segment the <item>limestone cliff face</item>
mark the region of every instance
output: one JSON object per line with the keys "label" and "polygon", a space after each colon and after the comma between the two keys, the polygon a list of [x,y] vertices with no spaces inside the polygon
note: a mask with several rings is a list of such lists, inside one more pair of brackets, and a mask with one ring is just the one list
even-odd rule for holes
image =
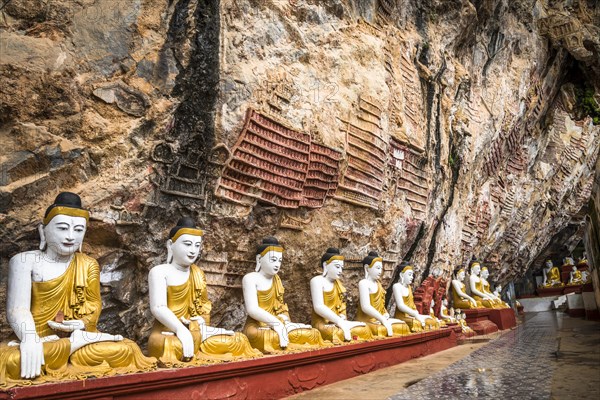
{"label": "limestone cliff face", "polygon": [[[282,275],[293,318],[306,323],[310,317],[308,279],[320,271],[318,261],[325,248],[336,245],[348,259],[344,281],[350,292],[350,311],[356,307],[356,284],[363,274],[360,260],[370,250],[378,250],[384,257],[386,285],[397,262],[410,258],[422,278],[435,265],[449,271],[475,255],[489,262],[494,282],[507,283],[538,264],[558,238],[568,236],[567,249],[581,238],[600,148],[599,9],[595,2],[512,1],[308,0],[49,1],[11,0],[1,11],[0,99],[2,260],[0,297],[4,300],[7,260],[16,253],[37,246],[36,227],[45,208],[60,190],[78,191],[92,214],[85,250],[102,264],[104,313],[102,329],[142,340],[148,333],[152,318],[147,307],[147,270],[165,259],[164,244],[168,230],[180,215],[193,215],[207,231],[201,263],[209,279],[215,324],[238,329],[245,319],[240,290],[241,276],[254,268],[254,246],[265,235],[276,235],[286,248]],[[2,314],[3,338],[9,332]]]}

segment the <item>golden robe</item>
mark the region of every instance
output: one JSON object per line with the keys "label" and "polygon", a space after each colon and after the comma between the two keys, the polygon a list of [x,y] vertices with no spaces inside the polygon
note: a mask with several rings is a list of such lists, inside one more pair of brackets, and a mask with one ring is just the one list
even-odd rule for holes
{"label": "golden robe", "polygon": [[[463,299],[456,291],[452,285],[453,301],[453,306],[455,309],[459,309],[464,310],[462,309],[482,308],[483,306],[480,301],[476,300],[477,307],[473,307],[472,303],[467,299]],[[465,284],[461,282],[460,281],[461,287],[461,289],[464,294],[465,291]]]}
{"label": "golden robe", "polygon": [[578,270],[574,272],[573,273],[573,278],[571,282],[568,284],[573,285],[579,285],[584,283],[582,277],[582,273]]}
{"label": "golden robe", "polygon": [[[335,280],[333,288],[330,292],[323,291],[323,296],[324,304],[337,315],[346,318],[346,304],[345,300],[346,290],[339,280]],[[313,309],[312,316],[312,326],[318,329],[324,339],[331,341],[336,344],[344,342],[344,337],[343,330],[319,315]],[[368,340],[373,338],[371,331],[368,326],[353,327],[350,332],[353,338],[355,337],[360,340]]]}
{"label": "golden robe", "polygon": [[[268,324],[258,321],[248,316],[244,327],[243,332],[248,338],[252,346],[267,354],[281,352],[279,337],[275,331],[270,328]],[[268,290],[261,291],[257,291],[258,304],[261,308],[277,318],[284,323],[280,315],[286,315],[289,319],[288,305],[283,301],[284,288],[278,275],[274,275],[273,284]],[[307,350],[313,348],[319,348],[333,345],[329,342],[325,342],[321,336],[319,330],[312,328],[293,329],[288,332],[289,343],[287,349],[290,350]]]}
{"label": "golden robe", "polygon": [[[498,302],[494,300],[484,299],[483,297],[473,294],[474,295],[472,297],[476,300],[479,305],[480,302],[482,306],[486,308],[492,308],[494,309],[503,308]],[[483,281],[480,277],[480,281],[475,283],[475,288],[479,291],[485,293],[489,293],[485,290]],[[489,282],[487,285],[489,289]]]}
{"label": "golden robe", "polygon": [[[510,306],[506,303],[501,300],[497,299],[495,300],[494,301],[494,306],[493,308],[501,309],[510,308]],[[493,294],[490,289],[490,285],[488,281],[482,279],[482,285],[481,287],[483,292],[489,294]]]}
{"label": "golden robe", "polygon": [[[63,378],[82,379],[88,376],[95,376],[147,371],[156,368],[156,360],[144,356],[137,344],[127,339],[115,342],[99,342],[89,344],[70,354],[70,338],[63,338],[56,341],[43,343],[45,363],[42,367],[42,375],[33,381],[20,379],[20,347],[9,347],[5,344],[0,344],[0,386],[6,387],[34,383],[39,383]],[[47,321],[54,320],[60,310],[64,315],[64,320],[80,319],[85,323],[85,332],[97,332],[97,324],[101,311],[101,305],[99,275],[99,265],[94,259],[81,253],[75,253],[70,264],[61,276],[42,282],[32,282],[31,311],[38,336],[43,337],[58,334],[48,326]]]}
{"label": "golden robe", "polygon": [[552,267],[546,276],[546,284],[542,286],[545,287],[557,287],[564,286],[564,285],[561,280],[560,272],[558,267]]}
{"label": "golden robe", "polygon": [[[400,309],[396,308],[395,317],[402,320],[406,322],[411,332],[420,332],[424,330],[430,330],[439,329],[440,326],[437,320],[429,317],[425,320],[425,327],[424,329],[419,321],[408,314],[399,310]],[[416,311],[417,309],[414,300],[411,286],[408,286],[408,294],[405,296],[403,296],[403,301],[405,305],[412,309]]]}
{"label": "golden robe", "polygon": [[[210,325],[210,312],[212,308],[212,304],[208,298],[206,278],[203,271],[195,265],[191,265],[189,280],[181,285],[167,286],[167,306],[179,320],[182,317],[188,320],[193,317],[199,316],[203,318],[207,325]],[[237,358],[249,358],[259,357],[263,354],[252,348],[246,336],[238,332],[233,335],[214,335],[203,341],[201,335],[200,329],[197,321],[192,321],[189,328],[194,340],[194,352],[196,360],[231,360]],[[148,351],[150,355],[159,359],[162,365],[169,366],[181,364],[183,353],[181,342],[175,335],[163,335],[162,332],[170,330],[156,319],[148,343]]]}
{"label": "golden robe", "polygon": [[[374,336],[380,336],[387,337],[387,329],[376,319],[369,316],[363,312],[361,307],[359,305],[356,317],[357,321],[365,322]],[[387,313],[385,306],[385,300],[386,290],[382,287],[381,283],[377,280],[377,292],[370,294],[370,303],[379,313],[383,315]],[[394,323],[392,326],[393,335],[396,336],[410,334],[410,329],[406,324],[400,323]]]}

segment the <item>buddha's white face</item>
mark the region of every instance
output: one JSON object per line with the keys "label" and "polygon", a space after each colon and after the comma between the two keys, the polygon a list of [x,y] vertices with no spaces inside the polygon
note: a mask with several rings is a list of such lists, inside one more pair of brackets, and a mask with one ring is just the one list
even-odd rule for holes
{"label": "buddha's white face", "polygon": [[274,276],[280,271],[282,262],[282,257],[283,253],[278,251],[269,251],[263,256],[258,256],[259,271],[263,273],[268,276]]}
{"label": "buddha's white face", "polygon": [[487,280],[487,279],[489,275],[489,271],[486,269],[481,271],[481,276],[482,278]]}
{"label": "buddha's white face", "polygon": [[200,236],[188,234],[183,234],[175,242],[171,244],[171,249],[173,256],[173,263],[186,267],[192,265],[196,260],[200,254],[202,243],[202,237]]}
{"label": "buddha's white face", "polygon": [[547,268],[552,268],[553,266],[553,265],[552,261],[548,260],[545,264]]}
{"label": "buddha's white face", "polygon": [[412,270],[408,270],[401,274],[402,276],[402,282],[406,285],[411,285],[414,279],[414,271]]}
{"label": "buddha's white face", "polygon": [[383,270],[383,267],[382,262],[378,261],[373,264],[373,266],[369,268],[367,264],[366,268],[368,277],[374,280],[375,280],[379,279],[382,274]]}
{"label": "buddha's white face", "polygon": [[565,265],[574,265],[574,262],[573,258],[570,257],[566,257],[565,260]]}
{"label": "buddha's white face", "polygon": [[474,264],[471,268],[471,274],[479,276],[481,269],[480,265],[478,264]]}
{"label": "buddha's white face", "polygon": [[336,280],[340,278],[343,270],[344,262],[345,261],[339,260],[334,260],[328,264],[327,263],[323,263],[324,265],[325,277],[330,280]]}
{"label": "buddha's white face", "polygon": [[577,271],[577,267],[575,266],[573,266],[572,271],[575,272]]}
{"label": "buddha's white face", "polygon": [[465,271],[461,271],[457,274],[457,278],[459,281],[463,281],[465,277]]}
{"label": "buddha's white face", "polygon": [[82,217],[76,217],[59,214],[54,217],[48,224],[43,227],[43,231],[46,243],[46,252],[54,253],[60,256],[67,256],[73,254],[82,245],[87,225],[86,219]]}

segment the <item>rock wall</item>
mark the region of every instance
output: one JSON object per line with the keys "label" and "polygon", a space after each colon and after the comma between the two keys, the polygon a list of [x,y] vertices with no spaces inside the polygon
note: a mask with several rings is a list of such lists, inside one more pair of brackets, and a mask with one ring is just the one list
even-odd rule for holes
{"label": "rock wall", "polygon": [[[600,147],[599,6],[592,1],[521,1],[301,0],[116,1],[112,0],[11,0],[2,8],[0,114],[2,150],[0,300],[4,301],[7,260],[17,252],[37,246],[36,227],[45,208],[61,189],[79,192],[92,215],[84,249],[102,265],[103,314],[100,328],[142,341],[148,335],[152,319],[148,309],[146,272],[166,257],[164,246],[167,232],[180,215],[193,215],[207,231],[201,263],[208,277],[215,324],[239,329],[245,320],[240,285],[242,275],[253,269],[255,244],[266,235],[276,235],[286,248],[282,274],[293,319],[310,321],[308,279],[320,271],[318,261],[325,248],[336,245],[348,259],[344,280],[349,292],[351,317],[356,307],[357,283],[363,273],[360,262],[369,250],[378,250],[384,258],[384,284],[390,283],[394,267],[405,258],[416,264],[418,281],[437,265],[448,272],[475,256],[487,260],[493,281],[505,284],[535,267],[559,237],[580,240]],[[0,320],[3,338],[9,333],[3,314]]]}

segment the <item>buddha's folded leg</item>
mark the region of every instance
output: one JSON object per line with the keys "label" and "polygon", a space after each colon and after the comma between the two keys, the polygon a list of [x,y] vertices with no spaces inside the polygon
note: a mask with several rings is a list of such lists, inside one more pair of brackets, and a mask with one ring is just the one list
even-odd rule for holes
{"label": "buddha's folded leg", "polygon": [[333,345],[331,342],[325,342],[322,337],[320,333],[317,329],[311,328],[302,328],[300,329],[295,329],[288,332],[288,337],[291,344],[314,347],[325,347]]}
{"label": "buddha's folded leg", "polygon": [[371,340],[373,339],[373,335],[370,328],[367,326],[359,326],[351,329],[351,335],[353,338],[356,337],[360,340]]}
{"label": "buddha's folded leg", "polygon": [[392,323],[392,328],[394,336],[396,336],[407,335],[411,333],[408,324],[404,323],[405,324],[399,323],[394,323],[393,325]]}
{"label": "buddha's folded leg", "polygon": [[[70,343],[68,337],[55,341],[43,343],[44,357],[45,363],[42,367],[42,375],[34,380],[37,382],[44,382],[50,380],[49,378],[59,379],[64,376],[68,375],[67,367],[70,351]],[[20,347],[16,346],[8,346],[3,343],[0,347],[0,386],[11,386],[21,384],[27,384],[30,380],[21,379],[20,371],[21,365]]]}
{"label": "buddha's folded leg", "polygon": [[212,336],[201,343],[200,348],[201,357],[204,355],[220,360],[231,360],[237,358],[253,358],[260,357],[263,355],[259,350],[252,348],[252,347],[247,337],[241,333],[237,332],[233,335],[218,335]]}
{"label": "buddha's folded leg", "polygon": [[428,330],[433,330],[440,329],[440,325],[437,320],[436,320],[432,318],[427,318],[425,321],[425,329]]}
{"label": "buddha's folded leg", "polygon": [[338,327],[334,324],[316,324],[315,327],[320,333],[323,339],[330,341],[335,344],[342,344],[345,340],[343,330]]}
{"label": "buddha's folded leg", "polygon": [[281,353],[285,349],[281,349],[280,344],[279,337],[275,331],[267,327],[260,327],[254,324],[247,324],[244,328],[243,332],[248,339],[252,347],[257,349],[265,354]]}
{"label": "buddha's folded leg", "polygon": [[421,323],[418,319],[408,316],[407,316],[403,318],[399,318],[402,319],[407,324],[409,328],[411,333],[423,332],[423,327]]}
{"label": "buddha's folded leg", "polygon": [[461,299],[459,300],[455,300],[453,306],[456,309],[469,309],[474,308],[472,304],[469,300],[465,299]]}
{"label": "buddha's folded leg", "polygon": [[373,337],[387,337],[387,329],[382,325],[378,323],[366,322],[367,326],[369,329]]}
{"label": "buddha's folded leg", "polygon": [[91,367],[100,366],[105,363],[115,370],[116,373],[137,372],[147,371],[155,368],[157,361],[154,357],[145,357],[137,344],[127,338],[121,341],[113,342],[100,342],[87,345],[73,353],[70,358],[71,364],[82,367]]}

